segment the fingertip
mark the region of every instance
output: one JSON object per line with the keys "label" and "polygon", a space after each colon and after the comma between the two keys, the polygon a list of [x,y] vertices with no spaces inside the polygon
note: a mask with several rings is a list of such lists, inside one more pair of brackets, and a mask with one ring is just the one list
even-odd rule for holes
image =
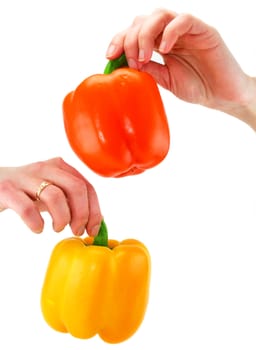
{"label": "fingertip", "polygon": [[32,229],[32,232],[36,234],[41,234],[43,232],[43,228],[35,228],[37,229]]}
{"label": "fingertip", "polygon": [[59,233],[63,231],[65,227],[64,225],[64,227],[62,226],[60,227],[53,227],[54,231],[57,233]]}
{"label": "fingertip", "polygon": [[117,50],[116,45],[112,44],[110,44],[106,52],[106,56],[108,59],[112,57],[113,57],[113,56],[116,52]]}
{"label": "fingertip", "polygon": [[[28,226],[33,233],[38,234],[42,233],[44,229],[44,222],[42,222],[36,223],[38,224],[31,222],[33,223],[28,223]],[[40,219],[39,221],[41,221]]]}
{"label": "fingertip", "polygon": [[159,47],[159,51],[164,54],[168,51],[167,42],[166,41],[162,41]]}
{"label": "fingertip", "polygon": [[115,59],[121,56],[123,52],[123,50],[124,50],[122,46],[113,44],[110,44],[106,52],[106,58],[109,60]]}
{"label": "fingertip", "polygon": [[134,69],[138,69],[138,65],[136,61],[132,58],[128,58],[127,61],[128,61],[128,65],[129,67]]}
{"label": "fingertip", "polygon": [[83,235],[85,231],[85,227],[83,225],[81,228],[80,226],[77,230],[73,230],[73,234],[76,236],[82,236]]}
{"label": "fingertip", "polygon": [[94,237],[97,236],[100,228],[100,226],[101,225],[97,224],[91,228],[90,231],[91,232],[88,232],[89,235]]}

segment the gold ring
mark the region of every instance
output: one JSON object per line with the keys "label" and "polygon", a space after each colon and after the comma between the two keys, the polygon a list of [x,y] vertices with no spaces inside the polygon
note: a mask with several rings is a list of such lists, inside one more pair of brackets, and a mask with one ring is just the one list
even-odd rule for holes
{"label": "gold ring", "polygon": [[36,192],[36,195],[35,196],[37,201],[41,200],[40,199],[40,196],[42,192],[47,186],[52,185],[52,183],[45,181],[43,181],[39,186]]}

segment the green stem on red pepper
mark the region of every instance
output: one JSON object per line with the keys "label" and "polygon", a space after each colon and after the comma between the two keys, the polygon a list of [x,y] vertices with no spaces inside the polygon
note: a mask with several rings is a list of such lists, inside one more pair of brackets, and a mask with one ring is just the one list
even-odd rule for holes
{"label": "green stem on red pepper", "polygon": [[128,67],[128,63],[125,55],[124,52],[121,56],[115,59],[111,60],[109,60],[104,70],[104,74],[109,74],[113,72],[116,69],[123,67]]}
{"label": "green stem on red pepper", "polygon": [[104,221],[105,220],[102,220],[100,228],[97,236],[95,236],[94,240],[93,245],[102,246],[108,247],[108,232],[107,227]]}

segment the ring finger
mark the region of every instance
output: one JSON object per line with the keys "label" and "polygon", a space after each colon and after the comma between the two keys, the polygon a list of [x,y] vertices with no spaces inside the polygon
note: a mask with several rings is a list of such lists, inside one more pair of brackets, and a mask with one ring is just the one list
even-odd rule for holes
{"label": "ring finger", "polygon": [[52,183],[43,181],[39,185],[35,186],[38,189],[34,195],[37,200],[37,205],[41,211],[46,210],[48,211],[52,219],[54,231],[59,232],[64,229],[65,226],[69,224],[71,219],[71,215],[68,204],[67,199],[63,191],[58,187]]}

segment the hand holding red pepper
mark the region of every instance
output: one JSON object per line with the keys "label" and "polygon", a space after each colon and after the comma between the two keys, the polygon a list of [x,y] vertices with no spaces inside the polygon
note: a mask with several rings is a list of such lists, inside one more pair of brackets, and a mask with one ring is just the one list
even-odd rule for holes
{"label": "hand holding red pepper", "polygon": [[[256,131],[256,77],[248,75],[241,67],[237,60],[230,51],[217,29],[191,14],[178,13],[169,9],[157,8],[152,13],[134,17],[130,25],[115,34],[109,44],[107,58],[113,60],[124,51],[130,67],[144,71],[152,75],[157,83],[164,88],[170,91],[180,99],[192,103],[198,104],[227,113],[245,122]],[[161,63],[154,60],[153,51],[161,56]]]}
{"label": "hand holding red pepper", "polygon": [[119,177],[138,174],[159,164],[167,155],[170,143],[170,137],[168,123],[162,100],[157,85],[151,75],[126,67],[126,59],[124,55],[118,59],[109,62],[105,70],[105,74],[99,74],[93,75],[84,80],[77,88],[66,96],[63,103],[63,112],[65,129],[68,140],[72,148],[79,158],[92,170],[102,176],[109,177]]}

